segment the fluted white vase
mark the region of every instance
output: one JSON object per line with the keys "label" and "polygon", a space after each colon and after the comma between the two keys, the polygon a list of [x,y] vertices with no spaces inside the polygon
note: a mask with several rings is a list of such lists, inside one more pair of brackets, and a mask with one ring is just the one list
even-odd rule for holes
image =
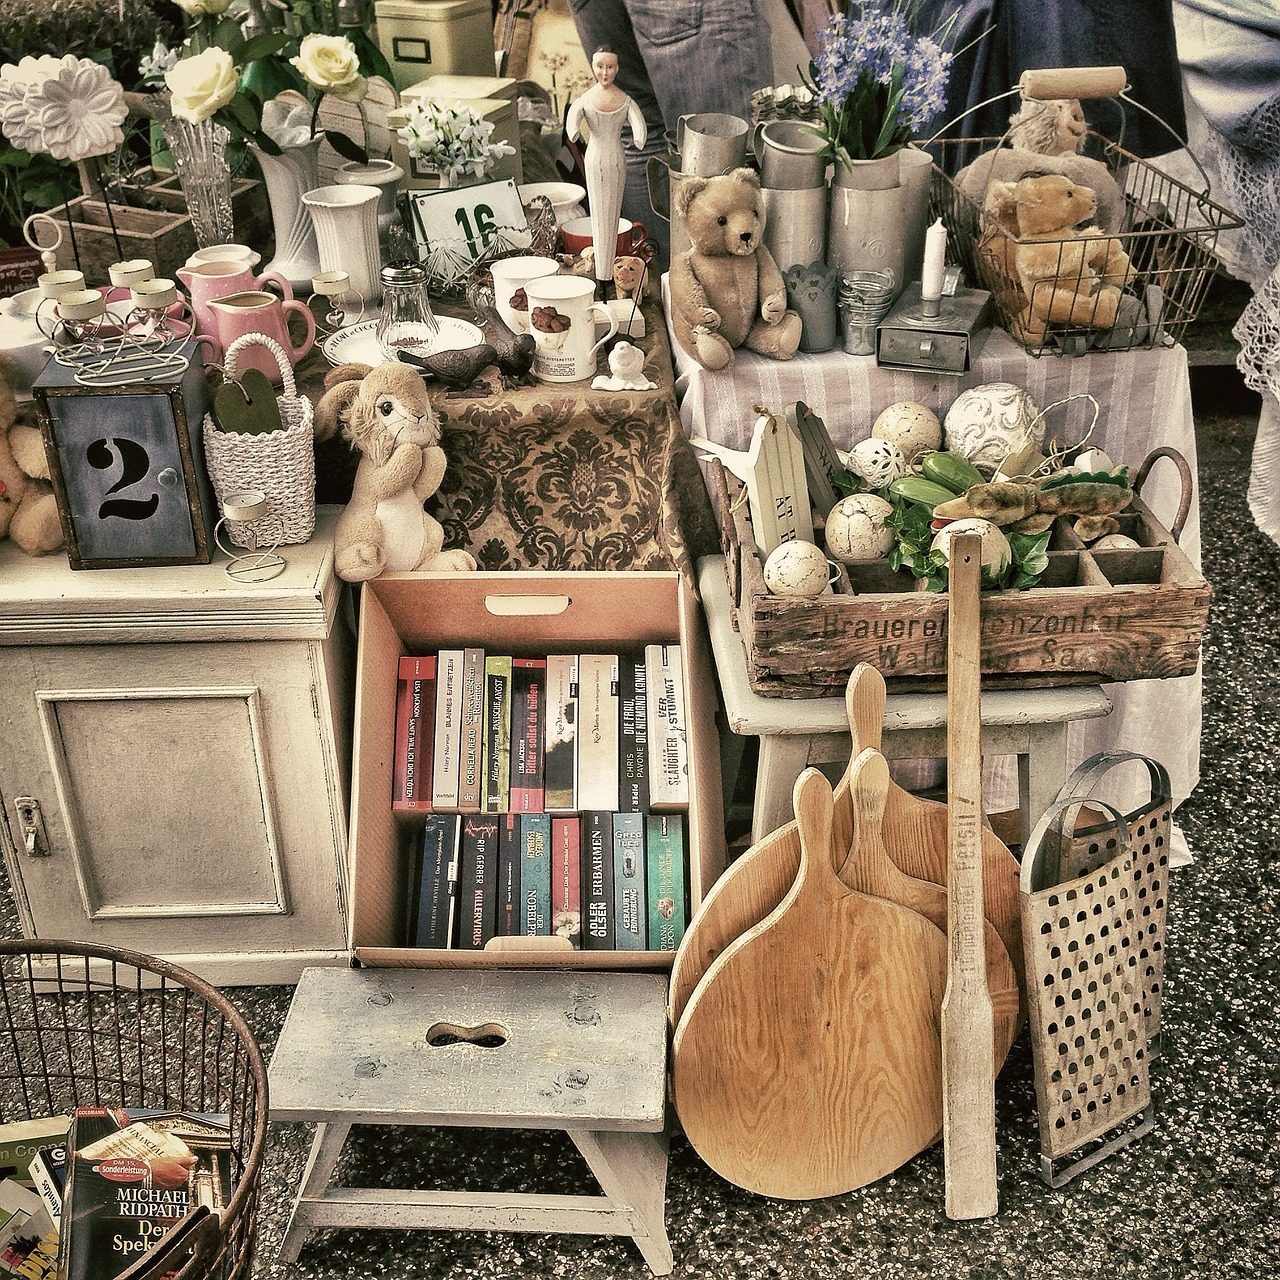
{"label": "fluted white vase", "polygon": [[281,275],[304,296],[310,293],[311,278],[322,269],[310,210],[303,202],[303,194],[318,186],[318,155],[321,139],[317,137],[302,145],[285,148],[279,156],[271,155],[256,147],[251,148],[261,168],[271,210],[275,237],[275,255],[263,270]]}
{"label": "fluted white vase", "polygon": [[381,297],[381,258],[379,242],[378,205],[381,193],[377,187],[358,184],[335,185],[318,188],[303,195],[302,200],[310,211],[319,249],[321,269],[327,271],[339,270],[348,273],[351,287],[367,305],[378,302]]}

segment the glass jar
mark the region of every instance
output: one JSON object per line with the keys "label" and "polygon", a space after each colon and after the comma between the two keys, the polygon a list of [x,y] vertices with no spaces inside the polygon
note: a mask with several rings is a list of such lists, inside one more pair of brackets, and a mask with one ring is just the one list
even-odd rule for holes
{"label": "glass jar", "polygon": [[394,361],[400,349],[430,345],[439,329],[428,298],[426,270],[420,264],[400,261],[385,265],[381,271],[383,294],[381,314],[376,327],[376,337],[385,356]]}

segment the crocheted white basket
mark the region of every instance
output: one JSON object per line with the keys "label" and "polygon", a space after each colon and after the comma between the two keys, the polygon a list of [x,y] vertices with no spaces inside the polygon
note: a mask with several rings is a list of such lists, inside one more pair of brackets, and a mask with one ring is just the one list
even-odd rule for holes
{"label": "crocheted white basket", "polygon": [[290,361],[279,343],[264,334],[248,333],[235,340],[227,350],[224,363],[225,376],[232,381],[237,373],[237,356],[249,345],[265,346],[276,359],[283,379],[283,392],[277,398],[283,428],[265,434],[248,434],[221,430],[208,412],[202,420],[207,467],[220,508],[230,494],[259,490],[269,503],[270,515],[252,523],[226,520],[229,541],[243,548],[306,543],[315,528],[315,460],[313,444],[313,407],[307,396],[298,394]]}

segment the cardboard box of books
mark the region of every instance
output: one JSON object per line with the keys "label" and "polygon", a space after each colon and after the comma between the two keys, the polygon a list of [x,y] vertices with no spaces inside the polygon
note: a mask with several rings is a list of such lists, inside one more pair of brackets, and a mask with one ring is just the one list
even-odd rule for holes
{"label": "cardboard box of books", "polygon": [[388,574],[363,585],[361,607],[350,842],[350,945],[356,960],[372,966],[443,967],[669,968],[687,921],[726,864],[714,676],[701,613],[675,573]]}

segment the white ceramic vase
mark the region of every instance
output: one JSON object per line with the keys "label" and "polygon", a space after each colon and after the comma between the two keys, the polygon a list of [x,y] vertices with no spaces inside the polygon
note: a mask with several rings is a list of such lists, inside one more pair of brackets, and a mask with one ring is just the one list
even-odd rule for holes
{"label": "white ceramic vase", "polygon": [[342,164],[334,175],[334,183],[341,185],[359,185],[377,187],[380,192],[378,211],[379,234],[384,246],[391,228],[399,220],[396,203],[404,170],[392,161],[384,159],[371,159],[367,163],[349,162]]}
{"label": "white ceramic vase", "polygon": [[309,294],[311,278],[322,269],[310,210],[303,202],[303,195],[318,185],[318,155],[321,139],[316,137],[304,145],[287,148],[277,157],[255,147],[251,148],[260,165],[267,190],[275,234],[275,255],[264,270],[284,276],[298,293]]}
{"label": "white ceramic vase", "polygon": [[346,271],[353,289],[367,306],[381,299],[381,261],[378,220],[379,188],[357,184],[341,185],[336,184],[304,193],[302,200],[310,211],[319,250],[321,269],[328,271]]}

